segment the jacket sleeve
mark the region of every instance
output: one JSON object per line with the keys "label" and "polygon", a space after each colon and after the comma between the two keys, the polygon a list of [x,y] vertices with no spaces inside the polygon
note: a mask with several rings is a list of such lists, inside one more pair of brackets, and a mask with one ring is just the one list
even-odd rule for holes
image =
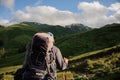
{"label": "jacket sleeve", "polygon": [[58,49],[55,45],[53,48],[54,48],[54,51],[56,59],[56,64],[58,69],[63,70],[67,68],[68,64],[68,63],[65,62],[63,58],[60,50],[59,51],[59,47]]}

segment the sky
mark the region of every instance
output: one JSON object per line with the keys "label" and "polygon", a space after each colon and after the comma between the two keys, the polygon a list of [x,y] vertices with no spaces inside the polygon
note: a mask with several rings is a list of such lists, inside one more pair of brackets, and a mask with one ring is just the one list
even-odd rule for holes
{"label": "sky", "polygon": [[5,25],[5,26],[14,24],[26,21],[29,22],[34,22],[46,24],[53,25],[61,25],[63,26],[73,24],[83,24],[90,27],[94,28],[98,28],[103,26],[107,24],[118,23],[120,23],[120,0],[0,0],[0,25]]}

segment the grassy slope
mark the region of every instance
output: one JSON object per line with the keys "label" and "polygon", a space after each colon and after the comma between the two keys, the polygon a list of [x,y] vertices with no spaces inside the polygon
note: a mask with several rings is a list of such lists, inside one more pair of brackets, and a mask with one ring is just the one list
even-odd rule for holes
{"label": "grassy slope", "polygon": [[69,70],[74,71],[80,74],[86,74],[90,79],[95,80],[93,79],[97,80],[95,79],[100,80],[118,80],[116,79],[120,78],[119,76],[120,74],[120,44],[119,46],[115,46],[110,48],[108,48],[101,50],[93,52],[86,53],[75,57],[71,58],[71,62],[69,64]]}
{"label": "grassy slope", "polygon": [[[64,36],[64,38],[57,39],[57,43],[56,44],[61,50],[64,56],[68,56],[79,55],[79,54],[87,52],[101,49],[111,46],[113,46],[120,43],[120,38],[119,36],[120,32],[119,28],[120,30],[119,24],[115,24],[108,26],[108,25],[105,27],[98,29],[94,29],[96,30],[89,31],[85,33],[69,35],[70,36]],[[23,27],[27,28],[30,30],[32,30],[28,33],[28,32],[25,32],[23,34],[25,33],[26,35],[22,35],[18,36],[13,39],[13,38],[11,39],[15,42],[10,43],[11,45],[7,44],[7,46],[9,46],[11,48],[13,44],[15,47],[15,45],[20,47],[20,48],[24,48],[21,46],[26,46],[25,45],[21,45],[28,42],[26,41],[30,39],[30,37],[27,37],[30,35],[34,33],[34,32],[33,28],[27,24],[21,24],[21,26],[22,26],[21,28],[19,23],[19,26],[18,24],[17,25],[11,27],[15,27],[13,28],[10,27],[5,29],[16,29],[17,27],[17,30],[20,29],[25,29],[23,28],[22,28]],[[23,55],[19,54],[16,54],[16,49],[12,48],[13,49],[8,52],[12,52],[7,54],[9,56],[6,56],[2,59],[0,59],[0,62],[1,66],[0,64],[1,68],[3,66],[7,66],[11,64],[9,63],[13,63],[11,65],[17,64],[17,61],[19,65],[20,64],[22,63],[24,58],[22,57],[25,55],[21,54]],[[22,58],[17,60],[15,58],[15,57]],[[33,27],[37,30],[38,30],[37,28],[39,27]],[[22,32],[21,30],[20,34],[22,34]],[[20,45],[19,43],[21,43],[22,44]],[[87,56],[89,54],[88,52]],[[7,33],[7,31],[5,30],[6,32]],[[12,30],[11,33],[12,35]],[[27,33],[29,34],[28,36]],[[14,62],[15,59],[16,61]],[[26,28],[25,30],[27,30]],[[9,31],[11,30],[7,30]],[[6,35],[8,35],[6,34],[4,34]],[[16,35],[15,33],[14,35]],[[11,35],[10,37],[12,37]],[[33,33],[32,31],[33,30]]]}
{"label": "grassy slope", "polygon": [[[101,80],[105,80],[109,79],[114,80],[114,79],[116,80],[116,77],[119,78],[120,70],[120,45],[116,46],[114,46],[109,48],[105,48],[105,49],[92,52],[81,54],[83,55],[75,56],[75,57],[68,59],[70,60],[69,65],[69,69],[68,67],[67,71],[74,72],[73,74],[76,75],[76,73],[80,74],[81,75],[86,75],[84,76],[79,77],[82,78],[80,77],[86,78],[86,77],[93,80],[93,79],[97,80],[95,79]],[[18,66],[12,66],[8,67],[0,68],[0,73],[3,74],[1,73],[9,75],[14,73],[17,69],[21,67],[20,65]],[[60,74],[58,74],[59,77],[60,75],[61,74],[61,75],[65,75],[63,74],[67,72],[65,70],[63,73],[59,72]],[[15,57],[11,58],[13,59],[17,58]],[[71,74],[72,76],[72,73]]]}
{"label": "grassy slope", "polygon": [[[65,56],[70,55],[70,56],[74,55],[72,53],[76,53],[75,55],[79,55],[76,57],[70,58],[70,64],[74,63],[70,69],[70,70],[74,71],[78,71],[78,73],[79,73],[83,72],[81,73],[85,74],[89,72],[90,72],[90,74],[93,74],[94,78],[98,78],[100,79],[101,75],[104,79],[106,76],[106,80],[110,75],[113,75],[113,78],[116,76],[118,76],[115,74],[119,74],[120,69],[119,68],[120,65],[118,65],[120,62],[120,54],[117,54],[104,57],[99,57],[98,55],[97,59],[95,59],[93,58],[97,56],[90,57],[94,59],[90,60],[88,59],[90,55],[95,55],[102,51],[104,52],[104,51],[106,52],[114,47],[109,48],[105,49],[104,49],[103,48],[118,44],[120,43],[120,40],[118,35],[120,34],[120,29],[119,24],[113,24],[108,27],[104,27],[100,29],[93,30],[85,33],[72,35],[71,36],[67,36],[63,38],[56,40],[59,41],[55,44],[59,45],[59,46],[63,53],[64,52],[68,53],[70,54],[66,54],[64,53]],[[2,59],[0,60],[3,65],[0,65],[1,67],[3,66],[9,66],[16,65],[18,61],[20,65],[23,61],[23,58],[24,54],[18,54],[11,57],[7,57],[2,60]],[[86,52],[90,50],[91,51],[97,50],[97,51],[93,52],[87,53],[80,55],[82,52]],[[82,63],[79,62],[79,58],[80,59],[83,58],[84,60],[84,62]],[[104,72],[105,68],[107,72],[104,73]],[[0,72],[2,72],[1,69],[3,69],[2,67],[0,70]],[[99,49],[103,49],[104,50],[98,50]],[[4,60],[5,62],[5,63],[3,62]],[[104,74],[104,75],[101,74],[105,73]],[[16,60],[15,62],[13,61]],[[115,64],[115,68],[114,66]],[[8,69],[10,69],[9,67]],[[10,71],[12,71],[11,69]],[[89,76],[91,75],[87,75]],[[100,74],[100,78],[99,76]],[[75,63],[76,62],[78,63]],[[100,64],[97,64],[98,63]],[[5,71],[5,68],[4,69]]]}
{"label": "grassy slope", "polygon": [[0,67],[12,66],[17,65],[23,64],[23,62],[25,58],[25,53],[20,53],[22,54],[17,54],[12,56],[0,59],[0,65],[1,63]]}
{"label": "grassy slope", "polygon": [[[9,56],[11,56],[17,53],[20,53],[25,51],[26,47],[26,46],[31,39],[33,35],[37,32],[52,32],[56,38],[57,37],[58,37],[69,34],[77,33],[77,31],[74,31],[69,28],[67,28],[60,26],[57,25],[55,26],[44,24],[39,24],[32,22],[22,22],[24,23],[16,24],[12,25],[8,27],[2,27],[1,25],[0,33],[1,37],[0,35],[0,41],[3,41],[4,43],[5,44],[1,47],[4,47],[6,55],[5,53],[4,57]],[[79,33],[79,30],[78,31]]]}
{"label": "grassy slope", "polygon": [[72,56],[77,55],[81,53],[90,52],[88,51],[93,51],[105,48],[114,46],[115,45],[120,44],[120,36],[119,38],[120,32],[120,24],[113,24],[111,25],[106,25],[106,26],[99,29],[95,29],[84,33],[80,33],[64,37],[58,39],[56,45],[58,45],[58,46],[61,50],[65,57],[66,56]]}

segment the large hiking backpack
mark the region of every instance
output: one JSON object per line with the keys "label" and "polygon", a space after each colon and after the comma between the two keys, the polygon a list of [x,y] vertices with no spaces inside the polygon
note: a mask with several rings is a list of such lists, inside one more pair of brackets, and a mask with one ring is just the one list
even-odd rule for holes
{"label": "large hiking backpack", "polygon": [[56,67],[55,60],[55,55],[53,51],[52,50],[53,43],[51,39],[51,36],[45,33],[38,33],[34,35],[33,38],[32,42],[30,46],[30,52],[28,56],[28,61],[29,65],[28,63],[28,68],[30,72],[32,75],[32,76],[40,78],[41,80],[47,78],[46,80],[54,80],[55,76],[54,76],[56,69],[55,71]]}

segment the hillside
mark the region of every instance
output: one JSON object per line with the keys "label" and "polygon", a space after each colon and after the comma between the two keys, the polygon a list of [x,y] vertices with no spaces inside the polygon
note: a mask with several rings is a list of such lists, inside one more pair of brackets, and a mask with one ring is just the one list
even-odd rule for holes
{"label": "hillside", "polygon": [[[73,76],[75,80],[119,80],[120,70],[120,36],[119,38],[120,32],[120,24],[110,24],[112,25],[107,25],[101,28],[92,30],[86,32],[73,34],[69,35],[65,35],[64,37],[57,37],[56,41],[56,45],[61,49],[62,53],[65,57],[69,57],[69,66],[67,70],[63,72],[58,72],[63,74],[62,75],[66,74],[68,76],[66,73],[69,71],[70,71],[70,75],[75,75]],[[20,66],[15,66],[17,65],[21,65],[23,62],[25,54],[23,53],[20,54],[12,53],[11,52],[10,56],[4,57],[0,59],[0,77],[4,78],[9,77],[7,78],[11,77],[12,80],[12,78],[14,73],[17,68],[22,67]],[[8,28],[5,30],[2,27],[1,31],[5,31],[7,30],[8,29],[8,31],[14,28],[18,28],[20,29],[25,26],[26,26],[26,23],[22,24],[23,26],[19,28],[19,26],[17,27],[16,25]],[[33,34],[34,32],[33,28],[29,26],[24,28],[24,29],[27,28],[30,30],[31,30],[31,35],[33,30]],[[17,40],[23,40],[23,37],[21,34],[21,38],[15,38],[16,41]],[[7,34],[10,38],[14,38],[14,37],[9,34]],[[4,45],[5,47],[5,41],[3,44],[1,40],[0,42],[2,43],[1,46]],[[20,34],[25,33],[27,34],[27,31],[23,33],[22,30]],[[37,30],[39,29],[37,27],[33,27]],[[6,36],[6,34],[3,35],[0,36]],[[30,35],[28,39],[32,39],[30,37]],[[27,37],[25,36],[24,36],[25,39]],[[31,23],[28,24],[31,25]],[[6,40],[8,39],[6,38],[5,38]],[[22,41],[18,42],[20,43]],[[16,47],[18,45],[17,43]],[[13,34],[16,35],[18,34]],[[25,44],[24,42],[23,44]],[[13,49],[13,47],[11,48]],[[11,51],[13,52],[13,50]],[[7,55],[9,55],[8,53]],[[12,34],[12,31],[11,32]],[[29,33],[28,34],[29,36]]]}
{"label": "hillside", "polygon": [[57,41],[56,45],[58,45],[58,46],[61,50],[65,57],[66,56],[70,56],[68,57],[76,55],[83,53],[90,52],[88,51],[93,51],[109,47],[113,47],[112,46],[120,44],[120,36],[119,38],[120,32],[120,24],[110,24],[112,25],[107,25],[103,27],[98,29],[94,29],[90,31],[83,33],[79,33],[64,37],[57,39]]}
{"label": "hillside", "polygon": [[[56,26],[44,24],[40,24],[33,22],[23,22],[19,24],[15,24],[7,27],[1,26],[0,27],[1,28],[0,31],[0,43],[3,45],[0,45],[1,48],[4,48],[5,55],[3,54],[2,53],[3,57],[4,57],[12,55],[18,53],[24,52],[26,50],[26,46],[31,39],[33,35],[37,32],[52,32],[56,38],[59,37],[63,36],[64,34],[64,36],[70,34],[72,34],[77,33],[82,31],[78,30],[75,31],[73,30],[72,29],[57,25]],[[1,52],[0,55],[1,57]],[[87,29],[86,30],[87,32]]]}
{"label": "hillside", "polygon": [[[81,55],[75,56],[71,58],[69,58],[69,62],[68,69],[62,72],[58,72],[58,76],[60,76],[57,78],[61,78],[63,80],[67,80],[62,78],[64,77],[68,77],[68,76],[74,79],[75,80],[119,80],[120,76],[119,77],[120,73],[120,45],[117,45],[115,46],[92,52],[85,53]],[[20,65],[17,66],[12,66],[8,67],[0,68],[0,77],[3,79],[9,79],[13,80],[13,76],[16,70],[22,66]],[[20,55],[15,57],[15,56],[10,59],[9,57],[10,61],[8,62],[12,61],[11,59],[16,59],[18,56],[18,59],[20,59],[19,56],[24,54],[20,54]],[[11,65],[9,64],[14,64],[15,62],[14,60],[13,62],[7,64],[6,62],[6,67],[8,64]]]}
{"label": "hillside", "polygon": [[[73,33],[70,32],[72,32],[69,27],[69,29],[59,26],[52,26],[44,24],[41,24],[29,22],[22,22],[24,23],[12,25],[8,27],[2,27],[0,30],[0,48],[1,46],[0,52],[0,56],[4,57],[16,55],[16,54],[24,52],[26,50],[26,46],[31,39],[34,33],[39,32],[45,31],[46,29],[46,32],[51,30],[54,34],[59,34],[54,36],[57,36],[55,45],[57,45],[61,50],[64,56],[69,57],[77,55],[84,53],[101,49],[109,47],[116,45],[118,45],[120,42],[120,36],[119,38],[120,32],[120,24],[115,24],[107,25],[103,27],[98,29],[94,29],[86,32],[81,33],[77,33],[75,34],[74,30]],[[61,37],[58,37],[60,36],[61,34]],[[64,34],[64,37],[62,37],[63,36]],[[70,34],[71,33],[71,36]]]}
{"label": "hillside", "polygon": [[69,64],[69,70],[73,71],[81,75],[86,75],[87,78],[91,80],[119,80],[120,76],[119,77],[120,73],[120,45],[115,46],[110,48],[106,48],[102,50],[92,52],[86,53],[85,54],[74,57],[73,58]]}

